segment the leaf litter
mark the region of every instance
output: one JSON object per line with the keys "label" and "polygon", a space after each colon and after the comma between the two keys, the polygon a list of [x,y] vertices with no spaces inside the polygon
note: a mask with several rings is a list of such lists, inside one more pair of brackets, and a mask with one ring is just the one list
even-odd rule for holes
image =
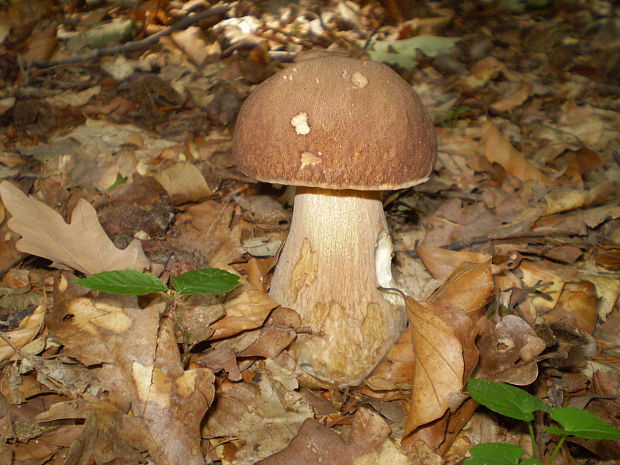
{"label": "leaf litter", "polygon": [[[136,3],[133,7],[51,10],[49,2],[33,1],[3,7],[0,38],[5,87],[0,92],[2,229],[0,303],[2,463],[255,463],[424,464],[461,462],[473,445],[487,441],[519,444],[526,432],[504,428],[467,398],[465,386],[469,376],[524,386],[551,405],[585,408],[611,423],[617,422],[620,275],[618,271],[619,220],[618,37],[611,1],[573,8],[566,1],[523,11],[511,10],[512,2],[421,4],[411,12],[405,2],[325,2],[317,6],[245,2],[166,37],[145,49],[130,48],[137,38],[175,25],[175,19],[205,8],[203,2]],[[394,242],[397,286],[408,294],[409,328],[363,385],[343,390],[316,379],[296,365],[286,348],[304,328],[295,311],[278,306],[265,292],[291,217],[283,190],[257,183],[236,170],[230,156],[231,133],[238,107],[253,87],[292,60],[325,50],[389,62],[412,84],[435,119],[439,146],[438,163],[430,182],[384,198]],[[240,274],[242,286],[225,295],[187,297],[171,306],[154,293],[139,298],[92,293],[71,282],[83,275],[119,269],[151,270],[161,280],[209,266]],[[18,36],[26,40],[20,60],[64,60],[93,51],[84,36],[109,29],[115,17],[118,24],[139,24],[141,29],[122,29],[122,55],[47,67],[17,67]],[[564,457],[582,464],[586,453],[607,461],[620,458],[617,441],[575,440]],[[542,451],[554,449],[551,437],[540,437]]]}

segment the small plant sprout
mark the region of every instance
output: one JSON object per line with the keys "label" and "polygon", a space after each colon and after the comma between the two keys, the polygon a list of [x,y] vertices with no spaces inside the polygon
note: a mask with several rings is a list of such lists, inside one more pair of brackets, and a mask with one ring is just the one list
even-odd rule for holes
{"label": "small plant sprout", "polygon": [[[546,405],[543,401],[521,389],[508,385],[492,381],[469,379],[467,386],[470,396],[479,403],[491,410],[505,416],[526,422],[532,443],[533,458],[521,459],[525,452],[522,448],[511,444],[489,443],[479,444],[470,450],[471,457],[465,461],[463,465],[551,465],[568,436],[572,436],[590,439],[613,439],[620,438],[620,430],[602,421],[595,415],[588,411],[575,408],[553,408]],[[533,425],[534,415],[538,410],[546,413],[561,426],[546,426],[547,433],[560,436],[556,446],[546,461],[542,462],[536,458],[538,454],[537,450]]]}
{"label": "small plant sprout", "polygon": [[74,282],[90,289],[111,294],[132,295],[142,295],[151,293],[162,292],[172,296],[177,295],[203,295],[224,293],[230,291],[237,285],[239,277],[223,270],[212,268],[208,268],[187,272],[171,278],[173,289],[171,289],[155,276],[151,274],[129,269],[127,270],[108,271],[97,273],[82,279],[75,280]]}

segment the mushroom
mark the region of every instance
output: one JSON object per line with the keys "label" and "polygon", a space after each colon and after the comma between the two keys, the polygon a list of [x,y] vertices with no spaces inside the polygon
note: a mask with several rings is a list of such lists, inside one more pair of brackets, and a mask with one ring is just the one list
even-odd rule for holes
{"label": "mushroom", "polygon": [[337,56],[325,56],[299,62],[274,75],[256,87],[244,103],[237,118],[233,141],[233,152],[238,168],[247,175],[265,182],[297,186],[290,231],[271,282],[270,295],[277,302],[298,312],[309,333],[299,334],[290,349],[300,366],[318,378],[343,386],[358,385],[365,379],[399,337],[406,324],[406,313],[401,296],[378,290],[378,286],[393,287],[391,272],[392,247],[379,191],[406,188],[428,180],[436,159],[436,141],[431,119],[411,86],[389,67],[378,63]]}

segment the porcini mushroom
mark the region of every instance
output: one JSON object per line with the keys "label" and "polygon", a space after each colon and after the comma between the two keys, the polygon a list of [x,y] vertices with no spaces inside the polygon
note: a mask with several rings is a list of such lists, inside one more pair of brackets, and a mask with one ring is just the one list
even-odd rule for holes
{"label": "porcini mushroom", "polygon": [[379,191],[405,188],[427,181],[436,159],[436,141],[431,119],[411,86],[389,67],[378,63],[337,56],[325,56],[299,62],[274,75],[258,86],[244,102],[237,119],[233,141],[233,154],[240,171],[261,181],[297,186],[291,228],[271,283],[270,296],[281,305],[296,310],[310,333],[300,334],[290,348],[299,364],[313,375],[341,386],[360,384],[397,340],[406,324],[406,315],[402,300],[377,288],[391,286],[391,243]]}

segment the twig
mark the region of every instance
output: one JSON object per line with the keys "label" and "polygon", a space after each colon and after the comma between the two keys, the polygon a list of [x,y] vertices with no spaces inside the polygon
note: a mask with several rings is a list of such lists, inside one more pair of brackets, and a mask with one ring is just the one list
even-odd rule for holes
{"label": "twig", "polygon": [[[496,239],[492,237],[488,236],[476,236],[469,239],[457,241],[440,247],[449,250],[460,250],[469,247],[473,245],[483,244]],[[414,250],[398,250],[395,252],[402,252],[408,255],[413,258],[420,258],[419,254]]]}
{"label": "twig", "polygon": [[116,55],[137,50],[148,47],[158,42],[161,38],[169,35],[177,31],[184,29],[193,24],[209,17],[218,15],[227,12],[233,6],[229,5],[222,5],[188,16],[183,17],[181,20],[162,30],[144,39],[117,46],[101,48],[85,54],[61,60],[51,61],[36,61],[28,62],[29,67],[44,68],[55,66],[78,63],[82,63],[99,57]]}

